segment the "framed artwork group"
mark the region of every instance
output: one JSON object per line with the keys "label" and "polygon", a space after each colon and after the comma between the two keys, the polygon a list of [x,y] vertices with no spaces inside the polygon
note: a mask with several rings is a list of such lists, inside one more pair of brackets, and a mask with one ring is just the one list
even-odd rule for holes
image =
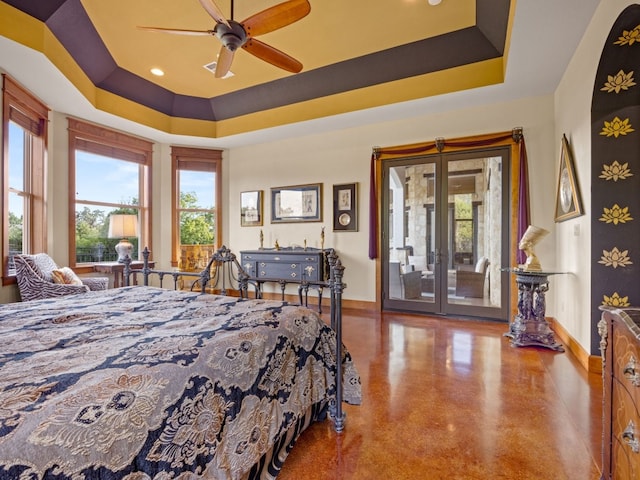
{"label": "framed artwork group", "polygon": [[[322,183],[287,186],[271,188],[270,202],[271,223],[292,223],[319,222],[323,221],[322,212]],[[358,231],[357,183],[333,185],[333,231]],[[240,205],[241,219],[241,226],[262,226],[264,222],[263,197],[263,190],[241,191]]]}

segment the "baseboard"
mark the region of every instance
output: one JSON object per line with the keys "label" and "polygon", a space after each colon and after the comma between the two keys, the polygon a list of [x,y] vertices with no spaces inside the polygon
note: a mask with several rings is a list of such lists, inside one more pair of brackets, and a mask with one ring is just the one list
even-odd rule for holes
{"label": "baseboard", "polygon": [[[343,310],[346,308],[367,311],[380,312],[376,302],[367,301],[351,300],[343,298],[342,303]],[[282,293],[270,292],[263,292],[263,298],[267,299],[283,301]],[[308,296],[308,307],[315,309],[317,306],[318,302],[318,298],[316,294]],[[297,304],[299,303],[299,296],[292,294],[284,294],[284,301]],[[323,296],[322,305],[324,310],[329,311],[330,304],[330,300],[327,296]],[[248,295],[252,298],[252,292]]]}
{"label": "baseboard", "polygon": [[347,308],[349,309],[360,310],[366,312],[375,312],[380,313],[380,306],[376,302],[368,301],[364,301],[343,299],[343,309]]}
{"label": "baseboard", "polygon": [[548,318],[547,320],[554,331],[557,337],[564,346],[566,350],[570,352],[578,361],[586,371],[593,373],[602,374],[602,360],[600,355],[590,355],[569,333],[555,318]]}

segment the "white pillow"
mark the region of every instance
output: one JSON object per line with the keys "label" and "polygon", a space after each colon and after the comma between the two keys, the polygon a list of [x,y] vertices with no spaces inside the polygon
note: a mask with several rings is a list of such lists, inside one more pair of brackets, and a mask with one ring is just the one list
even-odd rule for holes
{"label": "white pillow", "polygon": [[488,261],[487,257],[480,257],[477,263],[475,268],[475,272],[482,273],[485,271],[486,265]]}
{"label": "white pillow", "polygon": [[63,267],[62,268],[54,270],[51,273],[53,282],[57,284],[83,285],[81,280],[70,267]]}
{"label": "white pillow", "polygon": [[414,271],[423,271],[428,270],[426,258],[426,256],[417,256],[409,255],[408,258],[409,265],[413,266]]}

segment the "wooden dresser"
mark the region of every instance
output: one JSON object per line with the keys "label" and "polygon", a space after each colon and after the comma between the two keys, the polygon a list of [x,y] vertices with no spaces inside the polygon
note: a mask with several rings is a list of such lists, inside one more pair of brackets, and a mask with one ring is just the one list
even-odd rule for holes
{"label": "wooden dresser", "polygon": [[614,479],[619,480],[640,479],[640,308],[617,309],[602,307],[602,318],[598,326],[601,339],[601,348],[603,359],[604,414],[603,421],[603,479]]}

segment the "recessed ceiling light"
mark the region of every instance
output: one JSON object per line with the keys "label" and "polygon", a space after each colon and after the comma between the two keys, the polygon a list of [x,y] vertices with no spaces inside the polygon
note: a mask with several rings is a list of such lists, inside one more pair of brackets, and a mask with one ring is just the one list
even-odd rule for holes
{"label": "recessed ceiling light", "polygon": [[158,76],[162,76],[164,75],[164,71],[162,69],[158,68],[153,68],[150,70],[152,74]]}
{"label": "recessed ceiling light", "polygon": [[439,5],[440,4],[442,0],[428,0],[428,3],[433,6]]}

